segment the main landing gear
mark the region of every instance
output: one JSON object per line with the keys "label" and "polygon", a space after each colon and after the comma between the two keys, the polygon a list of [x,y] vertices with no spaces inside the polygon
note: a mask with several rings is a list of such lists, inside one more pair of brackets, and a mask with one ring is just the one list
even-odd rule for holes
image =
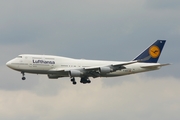
{"label": "main landing gear", "polygon": [[80,81],[80,82],[84,84],[91,83],[91,80],[90,82],[89,78],[82,77]]}
{"label": "main landing gear", "polygon": [[71,80],[74,86],[75,85],[77,84],[74,77],[72,77]]}
{"label": "main landing gear", "polygon": [[[87,83],[91,83],[92,82],[88,79],[90,78],[82,77],[81,78],[80,83],[87,84]],[[76,85],[78,83],[76,82],[74,76],[73,78],[72,76],[71,81],[73,84],[74,85]]]}
{"label": "main landing gear", "polygon": [[22,76],[22,80],[25,80],[26,78],[25,76],[24,78],[25,74],[24,72],[21,72]]}

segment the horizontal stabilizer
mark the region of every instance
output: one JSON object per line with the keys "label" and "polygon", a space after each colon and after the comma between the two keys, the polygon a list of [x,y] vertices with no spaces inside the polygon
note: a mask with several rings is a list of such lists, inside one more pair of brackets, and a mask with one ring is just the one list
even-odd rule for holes
{"label": "horizontal stabilizer", "polygon": [[156,68],[165,66],[170,65],[169,62],[168,64],[164,64],[152,65],[145,66],[141,66],[141,68]]}

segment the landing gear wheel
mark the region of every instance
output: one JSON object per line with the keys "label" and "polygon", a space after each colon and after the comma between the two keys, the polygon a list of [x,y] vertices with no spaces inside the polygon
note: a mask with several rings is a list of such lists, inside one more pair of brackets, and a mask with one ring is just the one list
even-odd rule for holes
{"label": "landing gear wheel", "polygon": [[75,80],[75,78],[71,78],[71,81],[74,82]]}
{"label": "landing gear wheel", "polygon": [[73,83],[73,85],[76,85],[77,84],[75,80]]}
{"label": "landing gear wheel", "polygon": [[22,80],[25,80],[27,78],[23,77],[22,76]]}

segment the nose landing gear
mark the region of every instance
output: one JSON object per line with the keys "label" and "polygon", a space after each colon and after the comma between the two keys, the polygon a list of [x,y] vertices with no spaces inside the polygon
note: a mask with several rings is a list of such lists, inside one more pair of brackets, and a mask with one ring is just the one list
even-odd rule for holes
{"label": "nose landing gear", "polygon": [[21,72],[22,76],[22,80],[25,80],[26,78],[25,76],[24,78],[25,74],[24,72]]}

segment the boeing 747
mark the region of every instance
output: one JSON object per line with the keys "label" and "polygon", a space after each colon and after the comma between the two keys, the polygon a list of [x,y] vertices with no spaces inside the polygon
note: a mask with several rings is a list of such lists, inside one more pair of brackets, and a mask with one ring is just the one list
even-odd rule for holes
{"label": "boeing 747", "polygon": [[130,61],[108,61],[92,60],[76,59],[59,56],[45,55],[24,54],[20,55],[6,63],[7,66],[12,69],[18,71],[22,73],[22,80],[25,80],[25,73],[42,74],[47,74],[48,78],[51,79],[57,79],[63,77],[70,77],[71,81],[75,86],[76,82],[75,77],[80,77],[80,82],[84,84],[88,83],[92,83],[91,82],[89,78],[91,77],[95,78],[100,77],[113,77],[126,75],[156,70],[160,69],[163,66],[170,65],[168,64],[163,64],[157,63],[157,62],[165,44],[166,40],[158,40],[155,42],[139,55],[132,60]]}

